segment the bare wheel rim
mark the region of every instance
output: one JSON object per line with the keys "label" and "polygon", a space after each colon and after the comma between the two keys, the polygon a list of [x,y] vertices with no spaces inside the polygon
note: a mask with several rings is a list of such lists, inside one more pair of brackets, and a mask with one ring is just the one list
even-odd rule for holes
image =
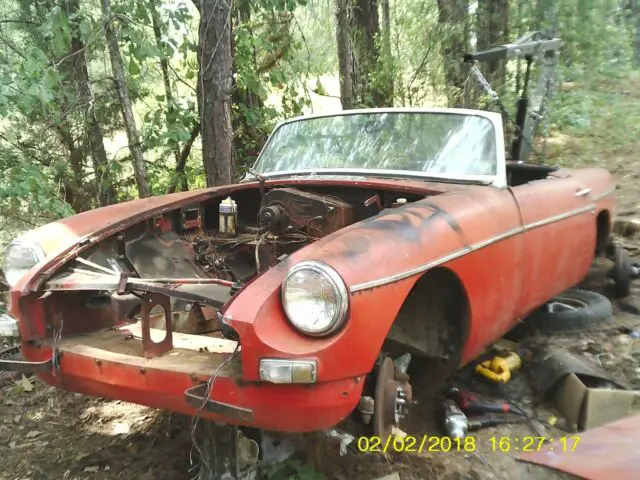
{"label": "bare wheel rim", "polygon": [[558,297],[551,301],[546,304],[547,311],[550,313],[556,313],[570,311],[576,311],[581,310],[587,307],[586,302],[575,298],[563,297]]}

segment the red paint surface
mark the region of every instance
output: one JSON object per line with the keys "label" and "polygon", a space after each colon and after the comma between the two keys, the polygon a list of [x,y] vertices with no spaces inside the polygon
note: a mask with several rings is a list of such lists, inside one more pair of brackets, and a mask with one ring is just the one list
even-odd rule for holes
{"label": "red paint surface", "polygon": [[[640,415],[634,415],[585,432],[572,434],[568,433],[564,434],[567,438],[566,442],[556,441],[538,452],[521,453],[520,460],[539,464],[569,473],[588,480],[637,480],[640,476]],[[580,438],[577,442],[575,437]]]}
{"label": "red paint surface", "polygon": [[[521,317],[540,304],[579,282],[586,274],[595,254],[596,214],[605,209],[614,214],[615,198],[609,194],[595,204],[591,198],[614,188],[608,172],[598,169],[555,172],[556,178],[503,190],[484,186],[464,186],[426,182],[373,179],[365,181],[302,179],[270,181],[266,185],[353,185],[427,194],[445,192],[352,225],[300,250],[259,277],[234,297],[225,313],[241,337],[242,383],[223,377],[217,381],[211,398],[254,410],[254,426],[273,430],[304,431],[330,427],[349,414],[358,402],[362,386],[361,378],[372,370],[384,340],[402,304],[420,275],[352,294],[348,320],[344,329],[327,338],[310,338],[299,334],[286,319],[279,298],[279,288],[288,269],[302,259],[319,259],[334,267],[349,286],[404,272],[470,246],[516,231],[526,225],[593,204],[595,210],[504,238],[442,265],[454,272],[463,283],[471,310],[462,363],[470,362],[489,344],[502,336]],[[91,235],[96,241],[149,217],[214,196],[226,195],[233,189],[257,188],[254,183],[150,198],[107,207],[71,217],[36,232],[45,237],[48,231],[64,232],[45,264],[31,270],[12,291],[11,313],[20,320],[20,330],[24,339],[44,338],[44,316],[33,293],[44,277],[68,261],[78,239]],[[192,414],[193,410],[184,400],[184,390],[194,385],[188,373],[149,371],[142,375],[136,367],[116,362],[103,362],[99,369],[91,357],[65,354],[59,379],[45,375],[45,380],[70,390]],[[260,385],[258,367],[262,357],[314,359],[318,362],[318,383],[311,386]],[[25,357],[34,360],[47,358],[47,348],[34,349],[25,344]],[[592,188],[590,196],[578,197],[574,193],[581,188]],[[233,424],[233,419],[210,417]]]}

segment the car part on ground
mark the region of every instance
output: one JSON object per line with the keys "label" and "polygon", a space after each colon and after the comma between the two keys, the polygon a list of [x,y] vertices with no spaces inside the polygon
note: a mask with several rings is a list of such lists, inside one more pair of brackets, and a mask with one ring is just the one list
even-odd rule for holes
{"label": "car part on ground", "polygon": [[606,297],[596,292],[578,289],[571,289],[556,297],[539,308],[527,317],[515,328],[509,333],[509,337],[515,339],[534,333],[544,334],[567,333],[573,333],[600,327],[612,321],[613,317],[612,303]]}

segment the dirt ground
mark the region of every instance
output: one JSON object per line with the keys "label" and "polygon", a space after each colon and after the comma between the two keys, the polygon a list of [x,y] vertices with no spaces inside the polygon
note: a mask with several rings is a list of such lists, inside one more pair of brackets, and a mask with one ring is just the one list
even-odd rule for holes
{"label": "dirt ground", "polygon": [[[182,416],[122,402],[91,398],[54,389],[34,378],[9,381],[0,377],[0,480],[43,479],[187,479],[195,476],[190,464],[191,444],[188,419]],[[521,479],[533,480],[574,478],[568,475],[517,461],[517,453],[490,453],[489,437],[519,437],[535,434],[529,422],[491,428],[473,433],[480,448],[474,453],[397,454],[390,458],[352,451],[347,456],[339,456],[338,444],[321,432],[296,437],[293,441],[300,449],[295,456],[324,476],[307,473],[272,478],[374,479],[396,471],[401,479]],[[640,389],[640,340],[621,332],[621,327],[640,329],[640,281],[630,297],[614,304],[615,320],[603,330],[569,336],[558,336],[541,341],[568,348],[576,353],[599,358],[605,370],[634,388]],[[625,159],[600,157],[593,162],[610,168],[620,186],[620,217],[640,219],[639,192],[640,161],[629,154]],[[404,430],[411,435],[442,435],[434,407],[441,400],[432,393],[439,390],[436,385],[418,385],[414,386],[418,403]],[[540,421],[535,424],[541,433],[550,436],[562,435],[563,431],[543,424],[554,412],[549,406],[532,397],[527,381],[533,369],[526,362],[510,389],[493,393],[518,399]],[[640,257],[640,238],[620,238],[635,258]],[[579,147],[570,140],[556,151],[566,151]],[[588,286],[598,289],[603,287],[597,276]]]}

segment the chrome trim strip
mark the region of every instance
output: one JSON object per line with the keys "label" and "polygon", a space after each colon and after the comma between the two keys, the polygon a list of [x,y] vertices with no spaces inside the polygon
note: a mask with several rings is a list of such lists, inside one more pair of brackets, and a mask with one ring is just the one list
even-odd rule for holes
{"label": "chrome trim strip", "polygon": [[615,194],[616,188],[614,187],[601,193],[597,195],[595,195],[591,197],[594,202],[598,201],[605,197],[613,194],[614,192]]}
{"label": "chrome trim strip", "polygon": [[586,206],[544,219],[510,230],[476,243],[424,264],[407,271],[398,273],[390,276],[354,285],[350,288],[350,292],[354,293],[396,282],[411,277],[485,247],[527,231],[585,213],[595,211],[595,205],[591,204]]}

